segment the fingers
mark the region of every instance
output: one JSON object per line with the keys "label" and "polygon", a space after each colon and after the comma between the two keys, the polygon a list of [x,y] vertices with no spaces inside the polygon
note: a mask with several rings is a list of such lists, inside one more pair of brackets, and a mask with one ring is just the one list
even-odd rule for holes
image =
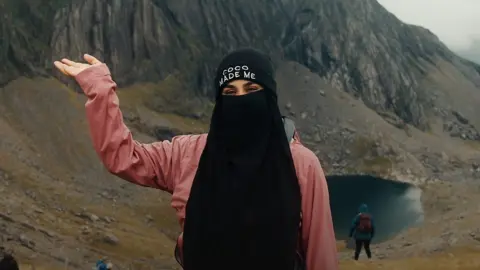
{"label": "fingers", "polygon": [[91,55],[87,54],[85,54],[84,57],[85,61],[89,62],[88,63],[92,65],[98,64],[102,63],[100,61]]}
{"label": "fingers", "polygon": [[63,63],[67,65],[68,66],[72,66],[77,67],[81,65],[81,63],[78,63],[65,58],[64,58],[60,61]]}
{"label": "fingers", "polygon": [[76,76],[78,73],[87,68],[91,65],[97,65],[103,63],[98,60],[98,59],[88,54],[84,54],[84,58],[89,64],[75,62],[66,58],[61,59],[60,61],[55,61],[54,64],[57,69],[64,74],[68,76]]}
{"label": "fingers", "polygon": [[57,69],[65,75],[70,76],[70,75],[66,70],[66,65],[59,61],[55,61],[54,64]]}
{"label": "fingers", "polygon": [[[59,61],[55,61],[54,64],[57,69],[65,75],[74,77],[75,76],[83,69],[74,66],[70,66]],[[85,63],[84,65],[86,65]]]}

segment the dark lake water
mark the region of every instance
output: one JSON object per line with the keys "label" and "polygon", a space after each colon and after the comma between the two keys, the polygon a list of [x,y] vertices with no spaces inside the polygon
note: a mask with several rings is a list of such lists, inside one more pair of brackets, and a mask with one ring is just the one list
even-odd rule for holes
{"label": "dark lake water", "polygon": [[371,176],[355,175],[348,175],[346,176],[327,176],[327,181],[329,189],[331,207],[336,236],[340,240],[347,238],[352,220],[357,213],[358,208],[360,204],[365,203],[369,206],[369,209],[374,218],[376,226],[376,236],[373,242],[382,242],[410,227],[421,223],[424,216],[421,201],[421,196],[422,192],[419,188],[408,184],[384,179]]}

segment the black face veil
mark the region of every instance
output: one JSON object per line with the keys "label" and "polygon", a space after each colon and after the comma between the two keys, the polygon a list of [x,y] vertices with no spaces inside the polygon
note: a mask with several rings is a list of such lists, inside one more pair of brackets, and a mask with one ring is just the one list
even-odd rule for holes
{"label": "black face veil", "polygon": [[[301,195],[293,161],[277,102],[276,89],[273,67],[268,57],[254,50],[244,49],[232,53],[226,56],[218,68],[216,81],[217,97],[206,145],[201,157],[186,208],[183,255],[185,270],[233,270],[237,269],[286,270],[293,270],[298,242],[301,206]],[[237,79],[246,79],[262,85],[264,90],[241,96],[221,96],[221,89],[231,81]]]}

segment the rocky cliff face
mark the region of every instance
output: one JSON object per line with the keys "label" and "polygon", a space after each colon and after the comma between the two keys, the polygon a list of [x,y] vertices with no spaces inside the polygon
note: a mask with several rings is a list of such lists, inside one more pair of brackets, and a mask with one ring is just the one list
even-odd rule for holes
{"label": "rocky cliff face", "polygon": [[[412,129],[427,132],[443,139],[445,135],[465,141],[480,141],[480,118],[480,66],[458,57],[450,51],[428,30],[403,23],[373,0],[360,1],[352,0],[268,0],[228,1],[200,0],[103,0],[33,2],[26,0],[17,1],[9,0],[4,3],[0,12],[6,20],[1,29],[4,38],[0,45],[1,69],[0,82],[5,83],[21,75],[48,75],[51,71],[51,60],[68,57],[80,60],[83,53],[88,52],[96,55],[108,64],[120,86],[125,87],[134,83],[175,81],[177,97],[211,96],[213,87],[212,79],[216,65],[225,53],[239,47],[252,46],[269,53],[281,69],[280,92],[287,113],[297,121],[308,143],[317,150],[323,161],[332,165],[347,160],[342,153],[349,145],[343,145],[339,140],[352,144],[358,134],[351,137],[331,132],[356,117],[375,120],[354,128],[364,129],[363,136],[367,137],[385,125],[384,133],[401,132],[396,141],[404,140],[405,133],[420,141],[420,135],[412,134]],[[165,112],[172,103],[157,102],[153,96],[150,106]],[[427,146],[440,154],[444,149],[442,143]],[[337,89],[347,95],[347,99],[336,101]],[[341,149],[327,149],[329,145],[341,146]],[[328,142],[321,139],[326,137],[337,140]],[[357,104],[353,111],[346,113],[353,104]],[[141,130],[164,130],[156,127]],[[327,93],[327,99],[317,91]]]}
{"label": "rocky cliff face", "polygon": [[[429,127],[428,114],[433,105],[430,92],[420,86],[430,67],[440,60],[448,62],[464,75],[464,79],[480,87],[479,67],[455,57],[429,30],[401,23],[374,0],[359,1],[305,0],[218,1],[200,0],[115,0],[111,1],[87,0],[79,2],[73,1],[65,6],[51,5],[46,8],[48,17],[41,20],[29,19],[29,23],[45,25],[43,35],[37,38],[36,31],[27,32],[33,40],[51,48],[33,46],[17,35],[26,32],[9,29],[11,46],[2,46],[8,65],[2,69],[11,76],[2,75],[3,82],[19,73],[15,70],[31,71],[50,63],[47,59],[65,56],[78,58],[86,51],[100,56],[108,63],[121,86],[144,80],[157,82],[170,74],[176,74],[192,89],[205,96],[212,92],[211,81],[216,64],[222,55],[237,47],[252,46],[268,52],[277,60],[290,60],[300,63],[328,80],[331,85],[344,90],[362,99],[367,106],[378,111],[391,111],[406,122],[423,129]],[[30,9],[23,8],[21,12],[29,11],[29,18],[36,18]]]}
{"label": "rocky cliff face", "polygon": [[23,0],[19,1],[9,0],[0,2],[0,16],[1,20],[0,29],[0,85],[4,85],[16,77],[24,75],[46,75],[45,69],[51,66],[50,60],[52,51],[50,49],[49,44],[51,40],[54,27],[53,18],[58,9],[65,6],[66,1],[58,0],[49,1],[45,0]]}
{"label": "rocky cliff face", "polygon": [[[204,94],[211,92],[211,80],[215,65],[222,55],[236,47],[253,46],[271,53],[274,58],[292,60],[300,63],[329,80],[331,84],[360,97],[368,106],[377,110],[392,111],[406,122],[425,128],[428,124],[425,111],[430,105],[429,93],[418,87],[428,63],[433,64],[440,58],[450,62],[459,61],[431,33],[424,29],[403,24],[385,10],[375,1],[276,1],[224,1],[220,3],[213,1],[114,1],[108,4],[102,1],[89,0],[81,4],[73,5],[59,13],[55,35],[56,39],[52,40],[55,55],[78,55],[85,51],[93,51],[103,55],[114,71],[121,83],[127,83],[140,79],[154,80],[174,71],[179,71],[185,81]],[[469,64],[465,64],[470,79],[480,86],[480,77]]]}

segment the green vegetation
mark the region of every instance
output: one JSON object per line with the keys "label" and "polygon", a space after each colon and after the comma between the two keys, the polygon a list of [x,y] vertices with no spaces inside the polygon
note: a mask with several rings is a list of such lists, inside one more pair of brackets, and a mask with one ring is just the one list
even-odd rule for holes
{"label": "green vegetation", "polygon": [[393,166],[393,162],[387,157],[379,156],[375,150],[377,147],[376,143],[374,139],[362,136],[358,136],[355,140],[350,147],[352,155],[352,159],[356,161],[352,167],[346,168],[347,172],[352,173],[363,173],[380,176],[384,176],[388,175]]}
{"label": "green vegetation", "polygon": [[464,144],[471,148],[476,150],[480,150],[480,141],[475,141],[467,140],[463,142],[466,143]]}
{"label": "green vegetation", "polygon": [[208,131],[209,116],[213,106],[211,102],[208,102],[203,98],[196,97],[187,91],[183,91],[181,82],[175,76],[171,75],[158,84],[150,83],[136,84],[118,90],[118,94],[120,99],[120,104],[123,110],[137,116],[141,114],[144,121],[164,119],[171,123],[171,129],[183,134],[192,133],[202,133]]}

